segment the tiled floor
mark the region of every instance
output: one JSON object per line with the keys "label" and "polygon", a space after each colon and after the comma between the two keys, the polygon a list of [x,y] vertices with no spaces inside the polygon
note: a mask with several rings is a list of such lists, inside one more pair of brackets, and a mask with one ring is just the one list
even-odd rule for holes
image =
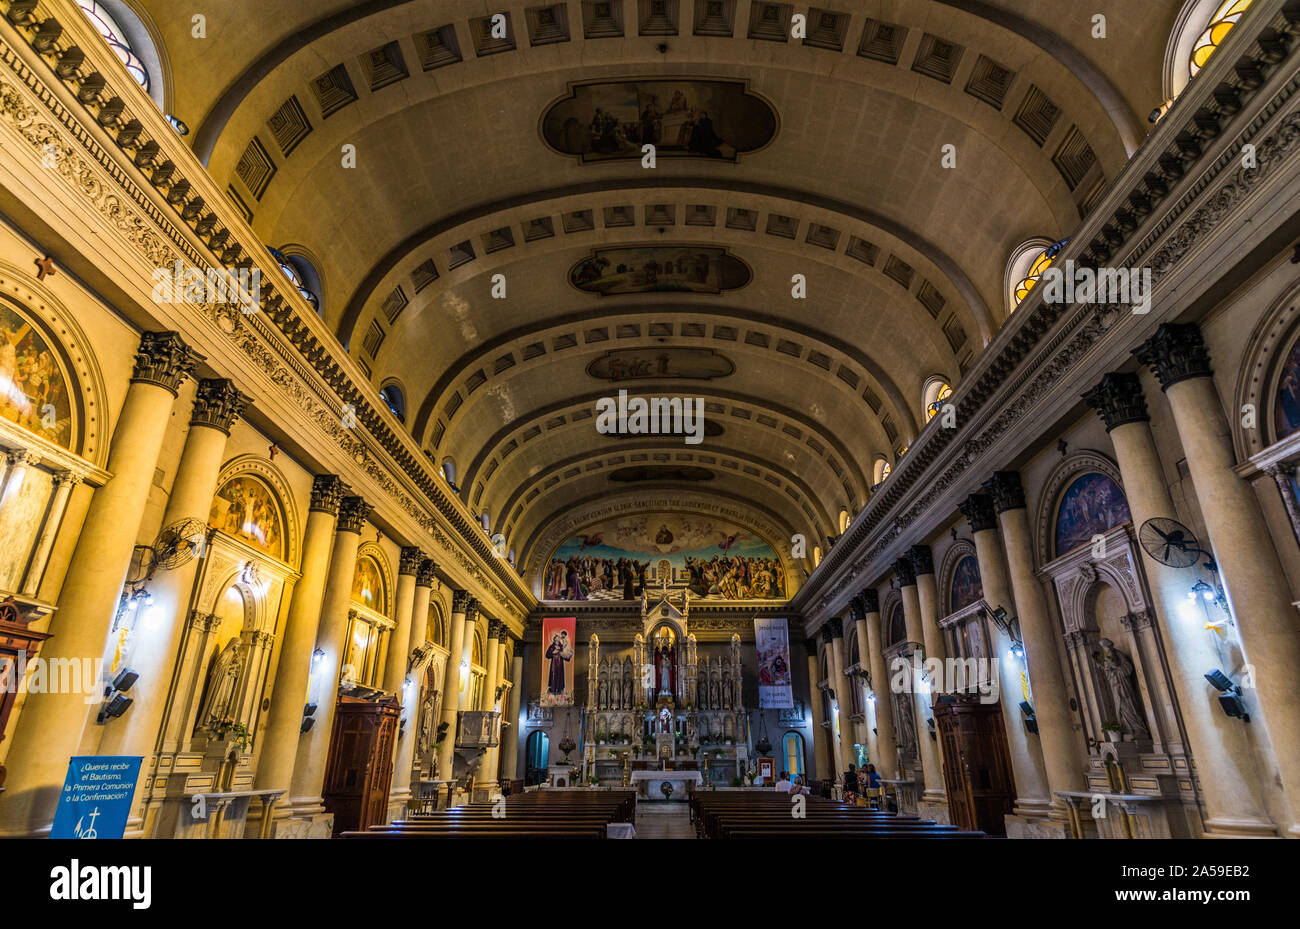
{"label": "tiled floor", "polygon": [[638,802],[635,821],[636,835],[637,839],[696,839],[694,825],[690,822],[689,810],[686,803],[670,803],[642,801]]}

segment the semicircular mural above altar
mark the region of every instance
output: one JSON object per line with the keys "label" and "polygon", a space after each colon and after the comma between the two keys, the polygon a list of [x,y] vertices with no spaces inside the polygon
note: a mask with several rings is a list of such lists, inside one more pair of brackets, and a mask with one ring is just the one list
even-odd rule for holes
{"label": "semicircular mural above altar", "polygon": [[689,246],[634,245],[594,249],[590,256],[579,260],[570,271],[570,282],[579,290],[601,296],[659,293],[682,293],[713,295],[747,286],[752,276],[748,265],[722,248],[711,246]]}
{"label": "semicircular mural above altar", "polygon": [[544,571],[541,594],[543,600],[614,600],[639,598],[643,587],[654,591],[666,585],[670,591],[689,590],[693,598],[720,600],[785,600],[791,595],[788,579],[777,555],[768,542],[752,532],[726,520],[692,514],[658,513],[622,517],[601,522],[566,540],[555,550]]}
{"label": "semicircular mural above altar", "polygon": [[758,150],[770,143],[777,133],[777,114],[767,102],[746,90],[745,82],[695,79],[661,80],[634,80],[600,81],[572,86],[569,96],[552,104],[542,117],[541,130],[544,141],[557,152],[578,157],[584,163],[623,159],[643,159],[643,145],[654,144],[657,158],[694,157],[735,161],[738,155]]}

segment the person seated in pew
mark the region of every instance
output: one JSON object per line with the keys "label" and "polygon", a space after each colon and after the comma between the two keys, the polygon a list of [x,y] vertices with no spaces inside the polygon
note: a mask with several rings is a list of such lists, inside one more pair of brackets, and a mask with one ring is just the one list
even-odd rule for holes
{"label": "person seated in pew", "polygon": [[803,778],[799,776],[796,776],[789,790],[789,794],[794,795],[798,794],[807,795],[810,793],[809,789],[803,785]]}
{"label": "person seated in pew", "polygon": [[863,772],[864,785],[866,789],[874,790],[880,788],[880,778],[873,764],[867,764]]}

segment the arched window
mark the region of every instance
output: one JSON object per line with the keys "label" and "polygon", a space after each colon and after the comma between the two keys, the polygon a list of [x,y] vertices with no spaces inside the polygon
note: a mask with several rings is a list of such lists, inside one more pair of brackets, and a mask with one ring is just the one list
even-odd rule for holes
{"label": "arched window", "polygon": [[804,763],[804,748],[802,734],[792,731],[786,733],[783,738],[783,766],[791,778],[798,776],[804,776],[805,772]]}
{"label": "arched window", "polygon": [[814,569],[821,564],[822,552],[820,546],[814,546],[813,553],[813,559]]}
{"label": "arched window", "polygon": [[285,275],[296,289],[318,314],[322,312],[321,307],[319,275],[312,263],[301,255],[287,254],[278,249],[270,248],[270,252],[277,262]]}
{"label": "arched window", "polygon": [[1190,82],[1208,62],[1249,7],[1252,0],[1187,0],[1176,21],[1166,48],[1163,78],[1165,101],[1150,114],[1149,121],[1153,123],[1158,121]]}
{"label": "arched window", "polygon": [[850,524],[851,518],[847,509],[841,509],[839,516],[839,530],[841,534],[846,531]]}
{"label": "arched window", "polygon": [[941,377],[932,377],[926,384],[923,396],[923,405],[925,412],[926,423],[936,415],[953,392],[951,386]]}
{"label": "arched window", "polygon": [[380,397],[388,408],[399,421],[405,423],[405,402],[403,394],[399,386],[393,382],[380,389]]}
{"label": "arched window", "polygon": [[454,492],[458,494],[459,489],[456,483],[456,466],[454,460],[450,457],[443,458],[442,467],[443,475]]}
{"label": "arched window", "polygon": [[488,511],[484,510],[480,515],[480,522],[484,531],[490,534],[491,530],[491,519]]}
{"label": "arched window", "polygon": [[119,59],[130,75],[155,101],[161,109],[165,106],[161,57],[150,33],[138,15],[122,0],[76,0],[77,4]]}
{"label": "arched window", "polygon": [[514,548],[510,548],[508,554],[508,562],[513,568],[516,564],[516,552]]}
{"label": "arched window", "polygon": [[1041,239],[1031,240],[1017,248],[1008,264],[1007,272],[1009,312],[1017,307],[1025,298],[1042,277],[1043,272],[1049,268],[1069,241],[1069,237],[1044,245],[1047,240]]}
{"label": "arched window", "polygon": [[877,486],[882,483],[889,475],[891,471],[891,466],[887,459],[880,457],[875,462],[873,469],[873,486]]}

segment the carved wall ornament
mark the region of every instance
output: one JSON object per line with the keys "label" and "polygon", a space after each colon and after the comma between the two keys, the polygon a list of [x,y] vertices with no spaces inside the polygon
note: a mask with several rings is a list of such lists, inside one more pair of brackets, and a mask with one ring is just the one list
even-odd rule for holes
{"label": "carved wall ornament", "polygon": [[251,398],[241,393],[230,379],[205,379],[199,380],[192,410],[191,425],[203,425],[218,429],[228,436],[232,425],[236,419],[240,417],[247,406],[251,402]]}
{"label": "carved wall ornament", "polygon": [[1118,426],[1136,422],[1146,422],[1150,420],[1145,398],[1138,375],[1130,372],[1112,372],[1105,374],[1098,384],[1081,396],[1095,410],[1104,423],[1108,433]]}
{"label": "carved wall ornament", "polygon": [[204,357],[188,347],[177,332],[171,331],[142,333],[133,371],[132,382],[152,384],[164,388],[176,396],[180,386]]}
{"label": "carved wall ornament", "polygon": [[333,474],[323,474],[315,476],[312,487],[310,509],[327,513],[333,516],[337,515],[339,505],[346,491],[346,486],[338,476]]}

